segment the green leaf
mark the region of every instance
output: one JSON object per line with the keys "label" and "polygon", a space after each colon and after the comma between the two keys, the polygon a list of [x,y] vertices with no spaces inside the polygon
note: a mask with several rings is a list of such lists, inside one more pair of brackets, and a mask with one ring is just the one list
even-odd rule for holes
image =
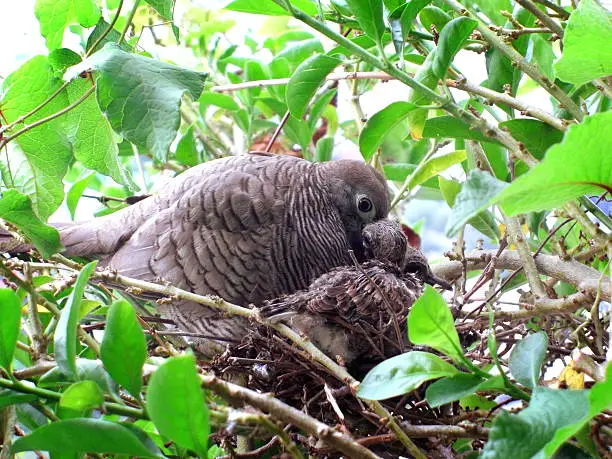
{"label": "green leaf", "polygon": [[563,52],[561,58],[555,63],[554,67],[557,77],[564,81],[578,85],[582,85],[593,79],[607,76],[612,74],[612,47],[608,45],[612,40],[612,13],[602,7],[594,0],[582,0],[577,9],[572,12],[568,21],[563,40]]}
{"label": "green leaf", "polygon": [[18,295],[11,289],[4,288],[0,290],[0,316],[3,318],[0,321],[0,364],[7,372],[11,373],[13,358],[18,337],[20,332],[21,312],[21,301]]}
{"label": "green leaf", "polygon": [[191,355],[170,358],[162,364],[151,377],[147,390],[147,412],[161,434],[182,447],[193,451],[200,457],[206,457],[208,436],[210,429],[208,418],[208,410],[196,371],[195,358]]}
{"label": "green leaf", "polygon": [[461,120],[451,116],[441,116],[437,117],[431,118],[425,122],[422,136],[426,138],[443,139],[447,138],[458,139],[469,139],[478,141],[495,142],[495,139],[486,137],[480,130],[470,128],[470,126]]}
{"label": "green leaf", "polygon": [[528,407],[515,416],[502,411],[493,423],[488,440],[481,457],[485,459],[499,459],[511,457],[519,459],[536,457],[552,457],[549,455],[537,455],[554,438],[556,430],[577,423],[589,416],[589,404],[588,391],[580,390],[557,390],[540,387],[536,387]]}
{"label": "green leaf", "polygon": [[212,105],[232,111],[237,110],[240,108],[233,98],[225,94],[218,93],[212,92],[203,92],[200,97],[199,100],[200,107]]}
{"label": "green leaf", "polygon": [[110,453],[146,457],[163,457],[157,448],[153,446],[150,442],[144,443],[134,431],[136,427],[132,426],[128,427],[112,422],[99,419],[76,418],[51,423],[40,427],[27,436],[19,438],[13,443],[12,453],[39,450],[65,454],[86,453]]}
{"label": "green leaf", "polygon": [[93,261],[83,267],[77,278],[70,296],[67,303],[63,309],[57,324],[56,331],[54,335],[54,345],[55,357],[58,367],[72,380],[76,380],[78,375],[76,364],[77,334],[77,329],[80,304],[88,281],[91,274],[95,268],[97,261]]}
{"label": "green leaf", "polygon": [[316,145],[316,150],[314,160],[316,162],[324,162],[332,160],[332,155],[334,144],[334,137],[324,137],[319,139]]}
{"label": "green leaf", "polygon": [[538,159],[544,158],[545,152],[553,145],[562,141],[563,137],[563,132],[556,129],[548,124],[538,120],[528,119],[515,119],[499,123],[500,128],[504,128],[508,130],[513,137],[518,141],[524,144],[527,149],[532,155]]}
{"label": "green leaf", "polygon": [[416,108],[414,104],[406,102],[394,102],[375,114],[367,121],[362,130],[359,137],[359,149],[367,162],[380,146],[388,133],[404,119],[408,116],[409,113]]}
{"label": "green leaf", "polygon": [[295,71],[300,64],[313,54],[323,54],[324,50],[321,42],[317,39],[311,39],[309,40],[305,40],[298,42],[294,45],[286,48],[275,56],[274,60],[277,61],[284,59],[289,63],[289,67],[291,72]]}
{"label": "green leaf", "polygon": [[31,241],[40,252],[43,257],[48,257],[62,249],[59,233],[56,229],[44,223],[38,218],[33,209],[30,199],[14,189],[10,189],[3,192],[0,201],[0,217],[14,225]]}
{"label": "green leaf", "polygon": [[431,408],[436,407],[456,401],[482,390],[490,390],[494,389],[501,390],[504,388],[504,382],[502,376],[496,376],[486,380],[472,374],[459,373],[455,375],[441,379],[431,384],[426,391],[426,398]]}
{"label": "green leaf", "polygon": [[599,194],[603,191],[612,192],[610,181],[612,174],[612,156],[609,152],[608,145],[612,144],[612,112],[605,112],[586,117],[581,124],[571,126],[566,133],[562,142],[551,147],[542,162],[535,166],[527,173],[518,178],[500,194],[497,201],[508,215],[555,208],[570,200],[585,194]]}
{"label": "green leaf", "polygon": [[[94,29],[88,37],[86,45],[86,50],[91,52],[91,47],[97,42],[98,38],[105,34],[110,26],[103,18],[100,18]],[[118,43],[121,36],[120,32],[113,28],[105,35],[101,42],[96,45],[95,52],[99,51],[108,42]],[[124,51],[131,51],[131,48],[129,44],[123,41],[120,46]]]}
{"label": "green leaf", "polygon": [[150,6],[154,8],[161,17],[169,21],[173,21],[174,0],[145,0]]}
{"label": "green leaf", "polygon": [[510,372],[519,383],[529,388],[534,388],[538,383],[543,362],[546,355],[548,343],[548,337],[545,332],[542,331],[529,335],[517,343],[510,354],[509,365]]}
{"label": "green leaf", "polygon": [[381,44],[382,37],[385,31],[385,26],[383,18],[383,3],[379,0],[346,0],[346,1],[360,25],[363,31],[377,43]]}
{"label": "green leaf", "polygon": [[51,51],[61,47],[65,29],[68,25],[77,23],[84,27],[91,27],[95,25],[101,15],[99,10],[94,0],[37,0],[35,6],[35,14],[40,24],[41,33],[46,39],[47,48]]}
{"label": "green leaf", "polygon": [[66,196],[66,203],[70,213],[72,221],[75,219],[75,214],[77,205],[83,193],[88,186],[91,180],[95,175],[95,173],[91,173],[82,179],[74,183],[68,192]]}
{"label": "green leaf", "polygon": [[166,162],[169,146],[176,136],[180,122],[180,100],[186,93],[196,100],[200,97],[207,74],[183,69],[176,66],[142,56],[125,52],[110,42],[103,49],[70,70],[65,77],[73,77],[85,70],[95,70],[99,72],[96,91],[98,103],[115,131],[139,147],[154,154],[157,159]]}
{"label": "green leaf", "polygon": [[478,9],[488,16],[495,24],[502,25],[505,23],[506,19],[501,13],[503,11],[512,11],[512,5],[510,0],[474,0],[472,3],[478,6]]}
{"label": "green leaf", "polygon": [[410,180],[409,189],[412,189],[419,185],[455,164],[462,162],[466,159],[466,150],[457,150],[457,151],[432,158],[418,166],[417,171]]}
{"label": "green leaf", "polygon": [[[270,16],[291,16],[291,13],[271,0],[235,0],[227,5],[225,9],[233,11],[255,14],[260,14]],[[291,0],[291,4],[311,16],[315,16],[317,13],[317,9],[315,4],[309,0]]]}
{"label": "green leaf", "polygon": [[98,407],[104,403],[104,395],[96,382],[87,380],[74,383],[63,392],[59,402],[58,415],[61,419],[66,419],[82,417],[86,417],[90,415],[92,410]]}
{"label": "green leaf", "polygon": [[419,12],[419,19],[424,29],[429,30],[434,26],[437,31],[440,32],[448,22],[452,19],[450,15],[440,8],[436,6],[427,6]]}
{"label": "green leaf", "polygon": [[408,336],[410,341],[414,344],[428,346],[450,357],[456,361],[460,361],[464,358],[457,332],[454,325],[454,320],[446,302],[440,294],[432,287],[427,285],[422,294],[412,307],[407,320],[408,326]]}
{"label": "green leaf", "polygon": [[383,165],[383,169],[387,180],[403,182],[418,166],[414,164],[404,163],[389,163]]}
{"label": "green leaf", "polygon": [[532,34],[530,39],[531,41],[531,46],[526,55],[526,59],[537,66],[540,72],[553,81],[555,80],[553,65],[555,58],[555,56],[551,42],[546,39],[547,35]]}
{"label": "green leaf", "polygon": [[[81,358],[76,358],[77,378],[78,381],[90,380],[96,382],[100,389],[103,393],[108,392],[114,393],[116,390],[114,382],[104,368],[103,363],[99,360],[93,360]],[[72,382],[69,376],[62,372],[58,366],[43,375],[39,380],[38,385],[41,387],[62,387],[68,385]]]}
{"label": "green leaf", "polygon": [[[63,200],[64,192],[62,181],[72,158],[71,146],[65,128],[65,117],[60,117],[26,132],[18,137],[8,146],[14,148],[10,156],[10,166],[12,171],[19,171],[24,177],[23,183],[7,183],[7,186],[16,187],[24,194],[31,197],[34,210],[43,221],[56,210]],[[55,71],[44,56],[37,56],[27,62],[5,80],[3,86],[3,95],[0,105],[7,122],[11,123],[40,105],[59,89],[62,83],[55,75]],[[28,125],[63,109],[69,104],[65,93],[61,93],[25,121]],[[24,127],[22,123],[4,135],[9,135]],[[16,146],[24,153],[22,157]]]}
{"label": "green leaf", "polygon": [[502,190],[506,189],[507,184],[478,169],[471,170],[460,192],[456,197],[456,201],[449,219],[446,226],[446,233],[448,237],[453,237],[465,223],[491,205]]}
{"label": "green leaf", "polygon": [[323,82],[329,73],[343,61],[339,59],[322,54],[317,54],[309,58],[300,64],[289,80],[286,90],[286,102],[291,115],[297,118],[302,118],[306,112],[308,106],[317,89]]}
{"label": "green leaf", "polygon": [[36,400],[38,396],[31,394],[26,394],[9,389],[0,388],[0,410],[8,406],[24,403],[28,403]]}
{"label": "green leaf", "polygon": [[106,327],[100,351],[100,356],[108,372],[114,380],[130,392],[135,398],[139,399],[142,382],[142,368],[146,358],[146,339],[132,306],[125,300],[114,301],[108,312]]}
{"label": "green leaf", "polygon": [[440,79],[444,78],[448,68],[457,53],[463,46],[478,23],[476,20],[462,16],[452,20],[444,26],[440,34],[437,47],[435,51],[435,57],[432,63],[432,71],[434,75]]}
{"label": "green leaf", "polygon": [[405,394],[417,388],[423,383],[430,380],[453,375],[459,372],[455,367],[433,354],[417,351],[413,351],[393,357],[382,362],[369,371],[359,386],[357,394],[360,398],[371,400],[381,400]]}
{"label": "green leaf", "polygon": [[400,21],[404,40],[408,37],[409,33],[412,28],[412,24],[421,10],[433,0],[412,0],[406,4],[405,8],[401,11]]}
{"label": "green leaf", "polygon": [[[111,177],[119,184],[127,186],[130,191],[135,191],[139,189],[134,182],[129,171],[123,166],[119,159],[119,151],[116,137],[109,122],[103,115],[99,107],[94,94],[92,94],[76,107],[68,112],[67,117],[68,134],[73,146],[74,155],[85,167]],[[78,79],[68,85],[67,92],[69,102],[73,103],[80,99],[87,90],[91,88],[91,84],[88,80]]]}
{"label": "green leaf", "polygon": [[190,167],[192,167],[200,163],[200,158],[197,149],[194,136],[194,126],[191,125],[180,140],[176,147],[175,156],[180,163]]}
{"label": "green leaf", "polygon": [[552,438],[545,446],[543,450],[546,457],[553,457],[555,452],[568,440],[575,435],[586,426],[590,419],[605,410],[612,409],[612,365],[608,364],[607,369],[607,375],[605,380],[597,382],[589,391],[589,407],[588,414],[578,421],[572,424],[563,427],[557,430]]}
{"label": "green leaf", "polygon": [[294,117],[290,116],[284,126],[284,132],[292,142],[300,146],[304,155],[308,157],[309,146],[312,135],[312,130],[308,122]]}
{"label": "green leaf", "polygon": [[[484,235],[495,241],[499,240],[500,234],[499,229],[492,213],[485,209],[467,220],[467,223],[476,229]],[[439,176],[438,178],[439,188],[445,200],[450,207],[453,207],[457,196],[461,190],[461,184],[453,180],[448,180]]]}

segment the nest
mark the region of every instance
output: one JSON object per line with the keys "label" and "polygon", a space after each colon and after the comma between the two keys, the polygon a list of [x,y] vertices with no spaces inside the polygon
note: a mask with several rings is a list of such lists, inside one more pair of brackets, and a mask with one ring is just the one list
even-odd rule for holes
{"label": "nest", "polygon": [[[395,457],[403,451],[401,444],[388,435],[379,435],[387,432],[383,421],[368,409],[366,405],[348,387],[310,357],[307,353],[270,327],[253,324],[250,333],[238,344],[230,344],[224,353],[214,358],[210,364],[211,370],[220,376],[239,373],[247,376],[247,386],[252,389],[271,394],[278,399],[329,425],[336,425],[356,438],[377,436],[382,445],[371,448],[385,457]],[[394,315],[387,314],[376,326],[365,323],[338,323],[338,326],[346,327],[364,346],[362,357],[355,360],[347,369],[355,377],[360,380],[377,364],[386,359],[413,349],[406,341],[406,319],[409,307]],[[382,402],[399,420],[406,420],[414,424],[432,424],[437,416],[422,400],[422,391],[417,390],[409,394]],[[323,457],[332,457],[328,451]]]}

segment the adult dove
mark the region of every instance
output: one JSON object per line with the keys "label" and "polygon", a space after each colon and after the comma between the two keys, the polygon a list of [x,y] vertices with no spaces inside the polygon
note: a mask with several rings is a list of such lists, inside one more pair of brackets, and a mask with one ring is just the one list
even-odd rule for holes
{"label": "adult dove", "polygon": [[[81,256],[101,259],[100,265],[116,270],[123,275],[149,281],[162,280],[196,293],[217,295],[230,302],[246,306],[306,288],[313,280],[336,267],[351,264],[349,251],[353,250],[360,262],[365,259],[362,231],[367,224],[385,218],[389,208],[385,179],[372,168],[358,161],[344,160],[315,164],[295,157],[251,154],[217,159],[194,167],[175,178],[155,195],[110,215],[60,228],[61,240],[68,256]],[[207,336],[194,343],[199,350],[209,355],[219,350],[218,341],[241,338],[249,325],[242,319],[225,317],[209,308],[183,301],[160,306],[162,314],[174,320],[181,330]]]}

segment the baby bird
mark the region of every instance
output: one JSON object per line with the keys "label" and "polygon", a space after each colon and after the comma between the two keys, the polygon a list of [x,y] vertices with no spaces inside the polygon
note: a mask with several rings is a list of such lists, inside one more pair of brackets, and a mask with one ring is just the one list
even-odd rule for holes
{"label": "baby bird", "polygon": [[[420,251],[409,246],[399,224],[388,220],[382,220],[366,226],[362,232],[365,255],[369,260],[363,263],[335,268],[314,280],[307,289],[263,303],[259,313],[273,322],[283,321],[310,339],[325,353],[347,364],[370,351],[374,343],[391,339],[398,353],[403,350],[403,334],[398,331],[408,309],[421,294],[423,282],[437,283],[446,288],[448,284],[433,275],[425,257]],[[374,346],[383,354],[389,342]],[[394,327],[396,336],[382,337],[377,334],[390,335],[389,328]]]}

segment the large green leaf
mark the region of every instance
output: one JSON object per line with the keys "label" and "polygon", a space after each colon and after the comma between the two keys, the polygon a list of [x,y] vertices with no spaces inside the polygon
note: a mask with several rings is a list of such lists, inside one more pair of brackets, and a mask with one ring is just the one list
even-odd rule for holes
{"label": "large green leaf", "polygon": [[443,139],[447,138],[456,139],[469,139],[478,141],[495,142],[495,139],[487,137],[479,130],[470,128],[470,126],[464,122],[452,116],[441,116],[437,117],[431,118],[425,122],[422,136],[426,138]]}
{"label": "large green leaf", "polygon": [[43,257],[47,257],[61,250],[60,237],[58,231],[54,228],[42,222],[34,212],[30,198],[13,189],[10,189],[3,192],[0,199],[0,217],[14,225],[27,237],[41,253]]}
{"label": "large green leaf", "polygon": [[62,394],[60,399],[57,414],[62,419],[66,419],[82,417],[86,417],[90,415],[92,410],[98,407],[104,403],[104,394],[96,382],[88,380],[79,381],[69,386]]}
{"label": "large green leaf", "polygon": [[210,428],[208,420],[208,409],[196,370],[194,355],[186,355],[171,358],[161,365],[151,377],[147,390],[147,412],[161,434],[184,448],[194,451],[199,457],[206,457],[208,436]]}
{"label": "large green leaf", "polygon": [[346,0],[346,1],[356,18],[363,31],[370,37],[380,44],[385,30],[385,26],[383,16],[383,2],[380,0]]}
{"label": "large green leaf", "polygon": [[507,129],[515,139],[523,144],[532,155],[538,159],[544,158],[545,152],[553,145],[562,141],[563,137],[563,132],[556,129],[548,124],[538,120],[530,119],[514,119],[499,123],[500,128]]}
{"label": "large green leaf", "polygon": [[562,142],[551,147],[542,162],[532,168],[529,172],[518,178],[500,194],[497,200],[508,215],[555,208],[570,200],[585,194],[600,194],[604,191],[612,192],[611,178],[612,174],[612,157],[608,147],[612,142],[612,112],[603,112],[585,118],[581,124],[570,126]]}
{"label": "large green leaf", "polygon": [[478,169],[471,170],[458,195],[451,214],[446,226],[446,233],[449,237],[453,237],[466,222],[483,211],[492,204],[501,191],[507,186],[507,184]]}
{"label": "large green leaf", "polygon": [[457,369],[434,354],[417,351],[413,351],[393,357],[382,362],[369,371],[359,386],[357,394],[360,398],[371,400],[382,400],[407,393],[419,387],[422,383],[430,380],[453,375],[458,373]]}
{"label": "large green leaf", "polygon": [[504,382],[502,376],[496,376],[486,380],[472,374],[460,373],[439,380],[431,384],[426,391],[426,399],[431,407],[436,407],[459,400],[478,391],[493,390],[493,389],[500,390],[504,389]]}
{"label": "large green leaf", "polygon": [[[117,143],[116,135],[113,131],[109,122],[103,115],[97,103],[95,95],[92,94],[67,114],[67,126],[75,157],[86,167],[111,177],[119,184],[128,186],[130,190],[137,191],[138,189],[129,172],[121,163],[118,155],[119,151]],[[92,85],[88,80],[78,79],[68,85],[67,92],[69,102],[72,103],[79,99]]]}
{"label": "large green leaf", "polygon": [[77,278],[67,303],[64,307],[59,318],[54,336],[54,344],[55,358],[58,366],[65,375],[72,380],[76,380],[78,376],[76,361],[77,337],[77,330],[80,304],[88,281],[91,274],[96,267],[97,261],[93,261],[83,267]]}
{"label": "large green leaf", "polygon": [[478,23],[476,20],[462,16],[452,20],[446,24],[440,33],[434,59],[432,63],[432,73],[440,79],[444,78],[448,68],[457,52],[461,49]]}
{"label": "large green leaf", "polygon": [[568,21],[563,40],[564,47],[561,58],[555,63],[554,67],[556,74],[560,79],[577,85],[581,85],[596,78],[612,75],[612,46],[608,45],[612,42],[612,13],[601,6],[594,0],[582,0],[577,9],[573,11]]}
{"label": "large green leaf", "polygon": [[443,297],[432,287],[427,285],[422,294],[412,307],[407,320],[408,326],[408,336],[410,341],[414,344],[428,346],[447,355],[456,361],[460,361],[464,358],[457,332],[454,325],[454,320],[447,304]]}
{"label": "large green leaf", "polygon": [[286,102],[291,115],[297,118],[303,118],[309,104],[317,89],[323,82],[329,73],[343,61],[339,59],[322,54],[318,54],[309,58],[300,64],[289,80],[286,90]]}
{"label": "large green leaf", "polygon": [[453,152],[445,154],[432,158],[418,166],[417,170],[411,178],[409,185],[409,189],[411,189],[418,185],[435,176],[452,166],[465,160],[466,158],[466,150],[458,150]]}
{"label": "large green leaf", "polygon": [[161,17],[169,21],[173,21],[173,16],[174,6],[175,0],[145,0],[150,6],[154,8]]}
{"label": "large green leaf", "polygon": [[[19,136],[10,147],[16,147],[23,153],[22,158],[17,148],[10,152],[10,174],[3,174],[3,180],[8,187],[16,187],[24,194],[30,196],[36,213],[43,221],[54,212],[62,202],[64,194],[62,181],[72,158],[71,146],[65,128],[65,117],[60,117],[30,130]],[[28,61],[6,79],[3,84],[3,96],[0,102],[3,115],[9,124],[45,102],[62,85],[45,56],[38,56]],[[64,109],[68,104],[66,93],[61,93],[25,121],[28,124]],[[23,123],[4,135],[10,134],[24,127]],[[16,175],[22,176],[23,180],[19,181]]]}
{"label": "large green leaf", "polygon": [[0,321],[0,364],[7,372],[11,372],[14,353],[18,337],[20,332],[21,312],[21,300],[13,290],[5,288],[0,289],[0,316],[3,318]]}
{"label": "large green leaf", "polygon": [[[241,12],[271,16],[291,16],[291,13],[276,3],[272,0],[234,0],[225,7],[225,9]],[[291,0],[290,2],[293,6],[298,8],[311,16],[317,15],[317,9],[314,3],[309,0]]]}
{"label": "large green leaf", "polygon": [[412,28],[412,24],[421,10],[433,0],[412,0],[406,4],[401,13],[400,20],[402,31],[402,35],[404,40],[407,38],[409,33]]}
{"label": "large green leaf", "polygon": [[544,454],[542,450],[554,437],[557,430],[584,420],[589,414],[589,395],[587,390],[557,390],[540,387],[536,387],[528,408],[515,415],[509,414],[504,411],[494,420],[489,437],[482,454],[482,459],[499,459],[511,457],[518,459],[526,459],[534,457],[552,457],[548,454]]}
{"label": "large green leaf", "polygon": [[105,332],[100,351],[100,355],[105,367],[114,380],[125,388],[136,398],[140,398],[140,391],[142,383],[142,368],[146,358],[146,340],[133,308],[126,300],[120,300],[113,303],[108,312]]}
{"label": "large green leaf", "polygon": [[70,69],[66,77],[74,77],[85,70],[94,70],[99,72],[97,79],[97,99],[100,107],[109,120],[114,130],[139,147],[154,154],[156,158],[165,161],[171,143],[176,136],[180,122],[180,108],[181,98],[186,94],[196,100],[200,97],[207,74],[183,69],[176,66],[146,57],[122,51],[117,45],[109,43],[100,51],[96,53],[82,63]]}
{"label": "large green leaf", "polygon": [[76,418],[51,423],[38,428],[28,435],[15,440],[12,449],[13,453],[25,451],[49,451],[55,453],[73,454],[86,452],[93,453],[107,453],[146,457],[163,457],[159,451],[150,441],[144,442],[140,438],[147,438],[145,434],[134,426],[126,426],[116,423],[99,419]]}
{"label": "large green leaf", "polygon": [[37,0],[35,7],[35,14],[40,23],[41,33],[46,39],[47,48],[51,51],[61,47],[64,31],[68,25],[77,23],[84,27],[91,27],[95,25],[101,15],[97,6],[95,0]]}
{"label": "large green leaf", "polygon": [[511,373],[518,382],[529,388],[534,388],[538,383],[540,376],[541,368],[546,354],[548,343],[548,338],[545,332],[541,331],[530,335],[518,342],[510,354],[509,365],[509,369]]}
{"label": "large green leaf", "polygon": [[362,130],[359,137],[359,144],[360,150],[366,161],[369,160],[376,150],[382,143],[386,135],[415,109],[415,105],[407,102],[394,102],[375,114],[367,121]]}

